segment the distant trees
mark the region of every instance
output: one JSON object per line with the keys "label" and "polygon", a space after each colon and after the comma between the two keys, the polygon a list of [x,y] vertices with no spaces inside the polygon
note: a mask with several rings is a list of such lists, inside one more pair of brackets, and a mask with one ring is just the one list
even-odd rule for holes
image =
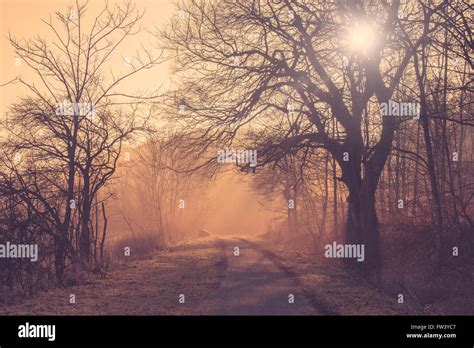
{"label": "distant trees", "polygon": [[160,132],[150,132],[138,148],[126,150],[128,160],[122,161],[116,186],[114,190],[121,197],[127,197],[119,201],[120,205],[116,209],[121,217],[117,219],[129,224],[131,229],[147,236],[160,248],[169,246],[188,237],[195,237],[205,216],[205,204],[204,193],[208,184],[207,178],[200,171],[190,170],[195,164],[187,157],[183,157],[181,151],[186,145],[186,135],[175,133],[164,134]]}
{"label": "distant trees", "polygon": [[[262,198],[262,205],[275,210],[285,216],[286,223],[280,233],[284,240],[298,240],[309,236],[319,241],[327,226],[333,226],[335,222],[330,220],[329,214],[330,192],[332,185],[330,178],[328,156],[323,152],[308,148],[298,153],[285,156],[277,161],[261,168],[253,174],[253,183],[252,187]],[[337,200],[333,203],[333,207],[337,205]]]}
{"label": "distant trees", "polygon": [[257,172],[253,182],[253,189],[265,198],[266,201],[270,201],[275,205],[280,206],[286,215],[287,224],[285,230],[286,234],[285,238],[295,238],[298,234],[298,208],[297,203],[299,202],[302,183],[301,180],[301,172],[297,162],[297,158],[292,156],[287,156],[273,166],[264,167],[261,171]]}
{"label": "distant trees", "polygon": [[128,2],[113,6],[106,4],[98,16],[86,22],[86,4],[77,3],[65,12],[56,12],[55,20],[43,21],[55,38],[50,41],[39,38],[20,40],[10,34],[9,39],[16,53],[36,76],[30,82],[19,76],[14,82],[27,88],[28,95],[17,100],[11,107],[1,130],[6,133],[1,145],[0,180],[2,209],[0,213],[2,224],[0,228],[16,234],[11,240],[22,241],[26,237],[22,225],[39,245],[45,260],[54,260],[56,282],[63,283],[65,269],[69,264],[80,265],[87,270],[100,270],[106,231],[105,225],[106,214],[104,202],[110,197],[104,189],[116,170],[123,145],[146,128],[149,115],[146,104],[154,95],[132,95],[123,85],[130,77],[155,66],[160,61],[149,52],[142,50],[137,58],[129,58],[123,72],[110,74],[108,65],[126,38],[140,31],[139,22],[143,15]]}

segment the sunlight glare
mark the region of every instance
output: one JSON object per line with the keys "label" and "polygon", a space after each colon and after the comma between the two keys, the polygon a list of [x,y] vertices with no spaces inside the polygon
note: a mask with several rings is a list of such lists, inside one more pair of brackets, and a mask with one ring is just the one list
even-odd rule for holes
{"label": "sunlight glare", "polygon": [[364,23],[356,23],[349,31],[349,45],[351,50],[364,53],[365,54],[371,50],[374,45],[376,38],[375,32],[372,26],[368,24]]}

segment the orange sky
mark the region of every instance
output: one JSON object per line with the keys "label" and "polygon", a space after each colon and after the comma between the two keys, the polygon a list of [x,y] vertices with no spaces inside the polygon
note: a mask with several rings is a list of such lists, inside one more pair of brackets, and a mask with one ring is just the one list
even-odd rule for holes
{"label": "orange sky", "polygon": [[[50,13],[53,17],[56,10],[66,11],[69,5],[75,2],[70,0],[0,0],[0,25],[2,33],[0,40],[0,85],[5,83],[20,75],[25,79],[31,79],[32,75],[27,66],[22,63],[19,67],[15,66],[15,54],[7,39],[9,30],[16,38],[30,38],[38,35],[49,39],[51,30],[40,19],[48,20]],[[134,0],[137,9],[146,11],[141,25],[153,31],[154,27],[165,25],[172,15],[176,15],[175,0]],[[153,69],[153,74],[149,71],[127,82],[123,87],[131,89],[126,91],[133,92],[136,88],[154,90],[169,81],[169,66],[165,63]],[[124,42],[109,65],[115,71],[122,71],[126,67],[121,59],[129,54],[133,55],[139,43],[136,37]],[[24,89],[17,85],[15,86],[0,87],[0,114],[1,119],[9,104],[25,93]],[[105,1],[101,0],[90,0],[88,7],[88,18],[103,8]],[[139,39],[148,47],[155,44],[153,37],[145,33]],[[123,1],[109,0],[110,7]]]}

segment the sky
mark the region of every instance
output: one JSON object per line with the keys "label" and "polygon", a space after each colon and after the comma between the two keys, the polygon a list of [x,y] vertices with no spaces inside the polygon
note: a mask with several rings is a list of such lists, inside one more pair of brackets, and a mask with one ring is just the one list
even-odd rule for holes
{"label": "sky", "polygon": [[[24,64],[17,66],[14,51],[7,38],[10,31],[14,37],[27,39],[38,36],[51,39],[51,31],[41,19],[48,20],[57,10],[66,11],[69,5],[76,2],[69,0],[0,0],[0,26],[2,34],[0,38],[0,85],[4,84],[18,76],[27,79],[34,79],[28,67]],[[137,10],[146,10],[141,23],[148,30],[152,32],[158,27],[165,26],[172,16],[177,14],[176,0],[134,0]],[[169,66],[166,62],[154,68],[153,74],[146,72],[132,80],[127,81],[126,88],[131,88],[130,92],[139,88],[143,90],[147,89],[154,90],[160,86],[156,81],[163,82],[169,80]],[[132,38],[124,42],[109,66],[115,71],[124,71],[125,66],[123,60],[129,54],[133,55],[139,42],[136,38]],[[10,86],[0,87],[0,117],[3,118],[9,104],[26,92],[23,88],[17,85]],[[88,6],[88,15],[89,19],[94,14],[98,14],[105,4],[105,0],[90,0]],[[154,38],[150,35],[140,35],[140,40],[144,37],[144,44],[148,47],[155,45]],[[123,1],[109,0],[110,7]]]}

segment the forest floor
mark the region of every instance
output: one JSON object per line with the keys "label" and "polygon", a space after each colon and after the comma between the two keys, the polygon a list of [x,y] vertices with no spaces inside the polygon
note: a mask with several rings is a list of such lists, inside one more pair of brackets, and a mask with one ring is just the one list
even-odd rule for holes
{"label": "forest floor", "polygon": [[[149,257],[124,261],[111,270],[104,279],[93,279],[81,285],[52,289],[12,305],[0,307],[0,315],[203,315],[207,314],[224,315],[269,315],[274,314],[297,315],[379,315],[418,314],[407,304],[399,304],[395,298],[380,292],[374,287],[338,267],[328,267],[317,262],[308,254],[281,250],[262,241],[233,238],[216,238],[208,237],[185,242],[168,249],[152,253]],[[239,247],[239,256],[235,256],[235,247]],[[75,303],[70,303],[71,295],[75,295]]]}

